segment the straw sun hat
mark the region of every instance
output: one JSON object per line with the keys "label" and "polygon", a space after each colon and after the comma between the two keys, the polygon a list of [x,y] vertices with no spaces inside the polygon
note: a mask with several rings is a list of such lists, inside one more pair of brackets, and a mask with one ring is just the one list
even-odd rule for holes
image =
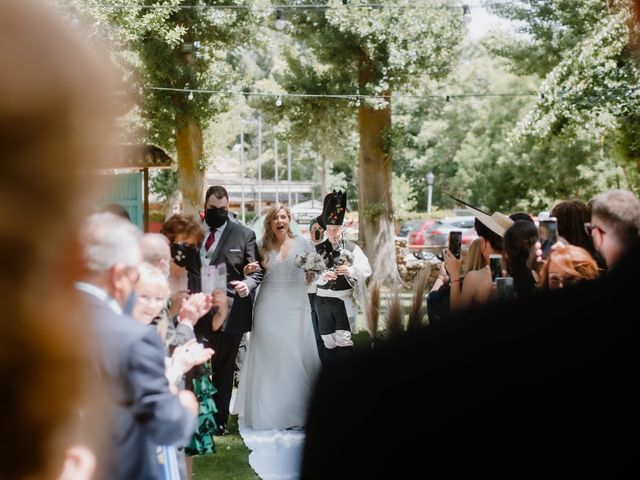
{"label": "straw sun hat", "polygon": [[502,237],[508,228],[515,222],[507,216],[499,212],[495,212],[491,215],[451,195],[448,195],[453,199],[469,208],[474,216],[484,225],[492,231]]}

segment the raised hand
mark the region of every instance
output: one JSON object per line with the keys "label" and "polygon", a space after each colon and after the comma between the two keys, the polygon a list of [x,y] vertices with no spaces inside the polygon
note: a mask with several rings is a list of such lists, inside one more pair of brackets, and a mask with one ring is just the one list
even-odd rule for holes
{"label": "raised hand", "polygon": [[176,347],[171,358],[174,366],[179,369],[182,374],[185,374],[195,366],[199,365],[209,360],[214,353],[213,349],[207,348],[203,348],[202,345],[197,343],[196,339],[192,339],[184,344]]}
{"label": "raised hand", "polygon": [[202,293],[191,294],[187,299],[182,299],[182,304],[179,313],[180,320],[181,322],[185,321],[191,323],[194,327],[198,320],[211,310],[212,304],[212,296]]}

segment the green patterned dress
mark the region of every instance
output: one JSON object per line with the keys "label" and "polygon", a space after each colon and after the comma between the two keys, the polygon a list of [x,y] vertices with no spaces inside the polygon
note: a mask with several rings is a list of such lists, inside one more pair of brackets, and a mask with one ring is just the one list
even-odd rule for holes
{"label": "green patterned dress", "polygon": [[212,397],[217,391],[212,382],[212,371],[210,361],[207,361],[205,364],[201,365],[191,381],[193,391],[197,398],[199,403],[198,426],[189,444],[185,449],[186,456],[201,455],[215,453],[214,434],[217,427],[214,417],[217,409]]}

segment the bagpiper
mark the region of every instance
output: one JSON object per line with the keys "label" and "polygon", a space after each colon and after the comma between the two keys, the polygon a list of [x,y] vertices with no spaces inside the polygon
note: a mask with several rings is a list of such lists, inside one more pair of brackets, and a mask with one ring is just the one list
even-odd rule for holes
{"label": "bagpiper", "polygon": [[356,306],[354,300],[357,285],[364,286],[364,282],[372,273],[369,261],[361,248],[352,242],[345,240],[343,226],[347,202],[347,192],[333,190],[324,199],[323,212],[316,220],[326,232],[328,238],[316,246],[316,250],[324,259],[327,269],[316,282],[318,287],[315,299],[315,305],[318,316],[318,329],[327,351],[327,358],[331,359],[351,351],[353,346],[352,335],[355,329]]}

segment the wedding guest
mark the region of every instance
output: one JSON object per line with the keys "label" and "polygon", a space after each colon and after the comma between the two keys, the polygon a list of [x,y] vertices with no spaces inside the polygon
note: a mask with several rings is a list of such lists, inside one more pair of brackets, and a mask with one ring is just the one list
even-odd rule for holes
{"label": "wedding guest", "polygon": [[538,242],[538,230],[533,222],[522,220],[517,220],[514,224],[507,229],[504,235],[504,257],[506,261],[506,268],[508,276],[513,277],[513,289],[516,296],[521,297],[527,296],[533,293],[536,288],[536,279],[533,272],[536,260],[536,242]]}
{"label": "wedding guest", "polygon": [[[161,232],[169,240],[172,259],[170,266],[169,282],[171,291],[171,305],[169,310],[171,318],[175,318],[178,327],[183,326],[184,332],[181,343],[196,338],[208,347],[218,353],[206,340],[198,337],[196,327],[206,322],[208,330],[218,330],[225,319],[208,313],[203,317],[179,315],[188,298],[196,292],[200,292],[200,275],[201,261],[198,251],[204,238],[204,231],[201,222],[190,216],[175,213],[162,225]],[[192,476],[193,456],[212,454],[216,452],[214,436],[216,432],[216,424],[214,416],[218,406],[212,398],[216,391],[212,378],[214,373],[211,360],[189,372],[185,380],[186,388],[194,392],[200,405],[196,432],[185,449],[188,480]]]}
{"label": "wedding guest", "polygon": [[559,241],[553,247],[541,270],[539,283],[541,288],[548,289],[552,289],[561,288],[573,285],[580,281],[587,280],[593,280],[599,276],[599,270],[597,264],[590,254],[585,249]]}
{"label": "wedding guest", "polygon": [[465,262],[465,273],[472,271],[479,270],[487,266],[488,264],[486,259],[481,250],[482,242],[480,237],[478,237],[473,240],[469,246]]}
{"label": "wedding guest", "polygon": [[626,256],[631,248],[637,243],[640,236],[640,201],[634,193],[624,190],[611,190],[598,195],[591,200],[591,221],[585,224],[585,229],[592,237],[594,246],[604,259],[609,270],[615,267],[620,260]]}
{"label": "wedding guest", "polygon": [[298,428],[303,428],[306,421],[308,403],[320,365],[320,361],[314,337],[305,281],[305,273],[297,264],[296,257],[313,252],[313,245],[301,236],[295,237],[290,229],[291,215],[287,206],[277,203],[270,207],[265,216],[263,237],[260,241],[261,264],[264,274],[255,302],[254,323],[246,356],[241,369],[238,390],[234,406],[234,410],[246,426],[254,430]]}
{"label": "wedding guest", "polygon": [[117,203],[107,203],[101,207],[98,211],[103,213],[105,212],[109,212],[119,216],[128,221],[132,221],[128,212],[121,204]]}
{"label": "wedding guest", "polygon": [[[98,459],[99,478],[112,479],[147,478],[151,479],[160,478],[160,469],[156,457],[156,446],[186,443],[194,432],[198,405],[192,392],[182,391],[175,395],[171,392],[165,375],[164,348],[156,332],[142,325],[123,313],[123,307],[134,294],[134,288],[139,276],[138,268],[141,262],[140,233],[134,225],[111,213],[91,215],[82,226],[80,238],[83,263],[82,281],[75,284],[88,308],[92,334],[92,365],[110,393],[108,400],[115,417],[108,431],[113,449],[111,455]],[[92,412],[94,416],[105,412]]]}
{"label": "wedding guest", "polygon": [[479,270],[472,271],[466,274],[464,283],[460,286],[460,269],[461,262],[449,251],[445,250],[445,266],[450,278],[451,285],[450,298],[450,307],[452,312],[484,304],[490,299],[493,293],[493,286],[491,272],[489,266],[489,259],[492,254],[503,254],[503,236],[507,229],[513,224],[513,220],[499,212],[489,215],[468,205],[476,217],[474,227],[480,239],[480,250],[487,266]]}
{"label": "wedding guest", "polygon": [[[139,278],[135,285],[136,304],[133,310],[133,317],[142,323],[156,329],[165,344],[165,350],[169,352],[166,326],[159,322],[158,319],[167,320],[166,316],[160,317],[166,310],[166,304],[170,295],[170,290],[167,277],[159,268],[144,262],[139,269]],[[208,361],[214,353],[212,349],[203,348],[195,349],[195,336],[193,338],[178,345],[174,345],[171,353],[165,360],[166,368],[165,373],[171,388],[174,393],[184,389],[184,383],[183,376],[194,367]],[[176,480],[189,477],[184,449],[178,449],[172,445],[163,445],[158,456],[163,472],[163,480]],[[183,305],[181,309],[181,317],[191,316],[194,323],[211,308],[212,302],[210,297],[201,293],[192,295],[187,300],[183,300]],[[223,297],[224,304],[226,308],[226,295],[220,291]],[[191,308],[185,308],[188,302]],[[168,250],[168,245],[165,238],[165,244]]]}
{"label": "wedding guest", "polygon": [[356,304],[356,296],[372,272],[369,260],[358,245],[343,238],[343,226],[347,203],[347,193],[335,190],[325,196],[322,214],[318,218],[318,222],[327,234],[327,240],[316,245],[316,251],[324,258],[327,270],[316,282],[318,286],[315,301],[315,305],[318,316],[318,329],[326,349],[326,359],[335,359],[351,352],[353,348],[352,334],[355,330]]}
{"label": "wedding guest", "polygon": [[555,205],[551,211],[551,216],[557,219],[558,235],[566,242],[572,245],[578,246],[589,252],[601,269],[606,270],[606,264],[603,258],[596,250],[593,244],[593,240],[589,234],[585,231],[584,224],[590,222],[591,216],[591,208],[585,203],[576,199],[562,201]]}
{"label": "wedding guest", "polygon": [[171,257],[170,244],[168,238],[164,235],[160,233],[145,233],[141,242],[141,246],[143,257],[143,261],[160,269],[167,278],[170,272]]}
{"label": "wedding guest", "polygon": [[[203,264],[212,266],[224,263],[227,271],[227,293],[231,298],[231,306],[221,329],[213,330],[209,322],[200,322],[196,329],[197,337],[207,339],[216,353],[212,360],[212,367],[214,372],[213,383],[217,392],[213,397],[218,409],[214,417],[217,425],[216,435],[225,435],[229,433],[227,425],[238,351],[244,333],[251,330],[253,313],[253,299],[251,294],[260,283],[263,274],[258,264],[259,257],[254,231],[234,221],[230,221],[229,212],[229,198],[227,190],[221,186],[211,186],[205,194],[205,242],[199,245],[200,258]],[[249,263],[254,269],[245,277],[244,270]],[[201,291],[198,284],[196,291]]]}

